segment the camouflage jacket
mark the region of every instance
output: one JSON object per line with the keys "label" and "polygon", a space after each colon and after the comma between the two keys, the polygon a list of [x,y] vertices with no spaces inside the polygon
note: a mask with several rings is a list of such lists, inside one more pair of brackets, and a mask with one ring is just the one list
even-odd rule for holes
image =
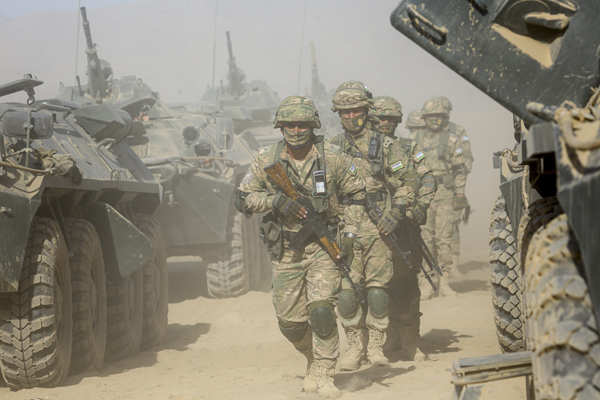
{"label": "camouflage jacket", "polygon": [[473,159],[469,139],[464,128],[451,122],[442,131],[436,132],[424,128],[417,131],[415,138],[415,142],[418,147],[422,149],[427,167],[434,175],[437,185],[444,185],[447,189],[456,193],[464,194],[467,176],[471,171]]}
{"label": "camouflage jacket", "polygon": [[[291,181],[299,192],[310,195],[313,191],[313,184],[312,173],[319,157],[318,147],[314,144],[304,160],[296,161],[290,158],[284,145],[280,142],[261,149],[252,163],[248,172],[242,181],[239,188],[243,192],[248,193],[245,199],[245,205],[248,211],[256,213],[272,211],[274,196],[281,191],[270,180],[264,170],[265,167],[279,160],[284,163]],[[341,229],[346,232],[358,233],[357,223],[354,219],[355,213],[351,213],[349,208],[340,208],[338,198],[349,198],[364,199],[365,183],[352,159],[343,153],[336,147],[326,142],[323,147],[326,167],[326,184],[328,196],[326,200],[324,213],[331,224],[339,222]],[[296,221],[280,221],[286,230],[293,231],[298,231],[302,226]]]}
{"label": "camouflage jacket", "polygon": [[[365,181],[367,193],[379,192],[385,194],[385,198],[380,199],[377,203],[381,210],[388,209],[393,206],[406,207],[407,212],[415,205],[416,194],[414,189],[417,185],[417,175],[412,166],[411,158],[405,146],[398,140],[381,134],[375,130],[369,122],[360,135],[350,137],[345,134],[341,134],[331,139],[332,143],[339,146],[343,152],[353,157],[360,173]],[[370,222],[367,214],[363,211],[363,215],[359,217],[362,221],[361,233],[374,234],[378,232],[374,224]],[[379,142],[379,160],[375,162],[368,159],[369,145],[373,138],[377,138]]]}

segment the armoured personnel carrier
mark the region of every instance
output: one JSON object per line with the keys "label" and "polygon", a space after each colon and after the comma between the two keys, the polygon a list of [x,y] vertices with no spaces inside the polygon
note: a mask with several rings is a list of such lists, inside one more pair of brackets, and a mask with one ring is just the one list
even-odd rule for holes
{"label": "armoured personnel carrier", "polygon": [[152,215],[159,206],[161,191],[152,174],[127,144],[127,138],[143,133],[143,126],[118,107],[108,104],[78,106],[56,100],[35,102],[33,88],[43,83],[29,76],[0,86],[0,97],[25,90],[28,95],[27,104],[0,103],[0,223],[0,373],[10,388],[59,385],[70,372],[80,372],[91,366],[100,368],[105,359],[121,358],[159,343],[166,332],[168,297],[165,249],[158,223]]}
{"label": "armoured personnel carrier", "polygon": [[261,147],[269,145],[281,139],[281,135],[278,130],[274,130],[272,121],[280,100],[278,95],[264,80],[254,80],[247,83],[245,74],[238,66],[234,55],[230,32],[226,32],[228,56],[227,84],[216,87],[209,87],[200,99],[203,110],[211,112],[218,112],[222,115],[232,119],[234,133],[238,135],[249,131],[258,142]]}
{"label": "armoured personnel carrier", "polygon": [[[235,121],[228,117],[212,113],[193,113],[181,108],[169,108],[143,80],[135,76],[115,78],[108,62],[100,59],[93,41],[85,7],[81,7],[81,14],[87,47],[88,69],[88,84],[75,87],[62,87],[59,98],[80,103],[99,102],[119,105],[144,126],[144,134],[128,138],[128,142],[164,187],[165,199],[156,214],[161,226],[169,256],[201,256],[206,266],[206,284],[209,294],[215,297],[229,297],[244,294],[250,289],[265,290],[270,287],[271,264],[267,251],[258,239],[258,217],[244,217],[233,208],[233,191],[245,173],[250,157],[238,141],[251,137],[249,133],[236,138],[233,133]],[[247,147],[255,143],[244,143]]]}
{"label": "armoured personnel carrier", "polygon": [[[509,337],[503,350],[517,350],[522,346],[531,351],[532,379],[528,380],[528,397],[542,399],[600,398],[599,320],[600,314],[600,247],[596,244],[600,233],[600,117],[599,85],[600,5],[596,0],[479,0],[468,1],[406,0],[401,3],[391,16],[393,26],[463,77],[522,119],[527,129],[517,137],[516,155],[511,152],[497,158],[504,171],[501,187],[502,197],[495,207],[493,218],[501,221],[505,234],[492,236],[492,251],[501,255],[507,242],[514,247],[510,254],[518,267],[510,268],[510,277],[515,283],[510,291],[518,292],[516,309],[509,323],[524,330],[524,344]],[[509,239],[495,249],[497,236]]]}

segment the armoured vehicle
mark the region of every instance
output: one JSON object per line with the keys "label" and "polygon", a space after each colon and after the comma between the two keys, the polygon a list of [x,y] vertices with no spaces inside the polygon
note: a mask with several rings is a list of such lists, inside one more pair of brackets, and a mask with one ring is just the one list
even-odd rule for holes
{"label": "armoured vehicle", "polygon": [[230,32],[226,31],[228,55],[228,62],[227,85],[222,83],[217,87],[209,87],[201,98],[202,110],[210,112],[218,112],[223,116],[231,118],[233,122],[233,130],[236,135],[246,132],[251,132],[261,147],[271,144],[281,139],[280,132],[273,129],[272,120],[280,100],[278,95],[264,80],[254,80],[247,83],[245,74],[238,66],[234,55]]}
{"label": "armoured vehicle", "polygon": [[[517,137],[517,153],[498,158],[510,177],[502,179],[500,200],[493,215],[502,215],[503,223],[514,247],[510,255],[519,266],[506,273],[516,283],[511,290],[519,291],[516,315],[524,330],[524,346],[531,351],[532,379],[528,380],[528,397],[542,399],[600,398],[600,369],[598,324],[600,315],[600,273],[597,265],[600,258],[599,236],[600,198],[600,103],[597,88],[599,83],[600,3],[595,0],[447,0],[406,0],[392,13],[391,20],[393,26],[463,77],[522,119],[527,130]],[[505,350],[517,350],[521,345],[513,340],[514,348],[503,346]],[[524,171],[509,171],[520,164]],[[491,251],[502,253],[501,245]],[[498,244],[492,235],[492,246]]]}
{"label": "armoured vehicle", "polygon": [[200,255],[206,266],[206,284],[209,294],[215,297],[228,297],[240,295],[251,289],[267,289],[270,285],[270,259],[258,237],[258,223],[256,217],[246,218],[233,209],[233,191],[245,173],[250,157],[233,134],[235,120],[213,113],[192,113],[180,108],[174,109],[162,102],[157,92],[153,91],[143,80],[135,76],[115,78],[108,62],[100,59],[93,41],[85,7],[81,7],[81,13],[87,47],[88,69],[88,85],[75,87],[62,87],[60,97],[66,100],[86,103],[91,101],[117,104],[126,110],[145,127],[144,134],[128,138],[129,143],[165,188],[165,200],[157,211],[156,216],[161,225],[169,256]]}
{"label": "armoured vehicle", "polygon": [[0,86],[0,97],[25,90],[28,95],[27,104],[0,103],[0,227],[0,373],[10,388],[59,385],[70,372],[80,372],[92,366],[100,369],[105,359],[121,358],[159,343],[165,334],[167,326],[168,291],[165,250],[158,224],[153,215],[161,200],[161,189],[150,171],[127,144],[127,138],[143,133],[143,126],[118,107],[108,104],[75,105],[57,100],[36,102],[33,89],[43,82],[27,77]]}

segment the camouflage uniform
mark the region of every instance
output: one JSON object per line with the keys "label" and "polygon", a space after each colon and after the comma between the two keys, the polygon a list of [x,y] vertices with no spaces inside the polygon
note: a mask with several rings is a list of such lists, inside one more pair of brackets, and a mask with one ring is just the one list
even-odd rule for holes
{"label": "camouflage uniform", "polygon": [[[355,234],[358,229],[351,216],[352,206],[341,213],[336,201],[339,196],[360,200],[364,198],[364,182],[350,158],[311,132],[311,148],[304,159],[300,161],[292,159],[286,149],[287,139],[261,150],[240,185],[242,204],[240,208],[247,213],[268,213],[264,220],[263,229],[265,240],[271,250],[273,258],[273,302],[280,329],[284,335],[308,360],[304,389],[308,391],[321,391],[323,383],[335,392],[333,377],[338,354],[338,334],[334,309],[336,295],[340,288],[341,281],[340,272],[325,250],[315,241],[309,242],[302,251],[293,250],[295,236],[302,226],[296,219],[277,211],[274,204],[279,190],[268,177],[264,168],[275,162],[282,162],[296,190],[307,197],[316,211],[320,213],[333,230],[340,224],[340,229]],[[314,110],[314,120],[319,120],[311,100],[294,95],[283,100],[276,116],[276,128],[281,122],[310,120],[310,116],[305,115],[306,110]],[[326,196],[314,196],[313,170],[326,170]]]}
{"label": "camouflage uniform", "polygon": [[[426,224],[423,228],[423,237],[442,268],[447,273],[454,270],[453,239],[455,234],[457,199],[464,196],[467,174],[470,169],[472,159],[463,152],[463,143],[464,129],[447,121],[452,106],[446,97],[437,97],[427,101],[423,106],[422,115],[426,122],[433,120],[434,124],[438,124],[438,128],[433,129],[428,126],[417,131],[415,138],[416,144],[424,150],[426,161],[435,178],[437,186],[436,192],[428,211]],[[447,274],[443,277],[436,277],[439,281],[440,292],[452,293],[447,281]]]}
{"label": "camouflage uniform", "polygon": [[[415,360],[415,355],[422,360],[424,356],[418,349],[418,343],[420,327],[420,292],[418,282],[419,264],[423,261],[410,256],[411,266],[400,257],[394,257],[394,274],[389,286],[388,292],[390,296],[388,337],[385,347],[387,351],[402,350],[401,359]],[[409,180],[413,182],[413,191],[416,195],[415,202],[412,208],[407,211],[407,215],[411,220],[408,224],[421,225],[425,222],[427,210],[435,192],[435,181],[424,160],[424,154],[412,140],[407,138],[395,138],[395,131],[402,118],[401,105],[392,97],[381,96],[374,99],[374,109],[373,113],[379,121],[377,127],[380,132],[394,139],[404,148],[409,160],[407,167],[416,178]],[[386,129],[381,129],[382,123],[388,120],[396,123],[390,126],[384,125]],[[409,122],[414,123],[414,113],[410,113]],[[408,237],[403,242],[410,243],[415,241]],[[418,227],[414,232],[420,234]],[[413,254],[419,254],[413,250]]]}
{"label": "camouflage uniform", "polygon": [[[470,139],[463,127],[452,122],[449,122],[449,131],[455,134],[457,143],[459,143],[457,150],[460,149],[462,158],[464,161],[464,165],[465,179],[472,169],[473,157],[471,147]],[[453,265],[456,267],[459,263],[461,243],[460,242],[460,224],[464,221],[465,213],[470,213],[470,207],[467,202],[460,204],[456,204],[453,211],[454,215],[454,227],[452,237],[452,245]],[[463,184],[463,188],[457,187],[455,194],[465,194]],[[468,211],[464,209],[468,207]]]}
{"label": "camouflage uniform", "polygon": [[414,141],[416,136],[417,131],[420,129],[425,128],[425,122],[423,119],[420,111],[411,111],[408,115],[405,125],[409,132],[408,139]]}
{"label": "camouflage uniform", "polygon": [[[333,110],[339,112],[342,119],[342,124],[352,125],[351,130],[344,125],[344,133],[333,138],[332,142],[340,146],[343,152],[355,157],[355,162],[366,183],[368,207],[374,205],[385,213],[396,213],[402,219],[413,205],[415,196],[412,190],[416,176],[410,168],[410,157],[405,148],[395,139],[382,135],[374,129],[375,120],[368,116],[368,111],[372,106],[372,101],[367,90],[361,82],[350,81],[339,86],[333,99]],[[384,364],[388,362],[383,353],[383,347],[389,322],[388,311],[389,298],[387,288],[393,276],[392,251],[384,242],[381,236],[379,222],[373,222],[367,212],[367,203],[362,208],[354,209],[357,213],[354,217],[359,220],[359,232],[354,244],[356,256],[351,267],[353,281],[360,282],[366,288],[367,306],[367,314],[358,304],[353,292],[347,284],[343,283],[338,302],[338,312],[348,340],[349,348],[341,361],[342,369],[353,370],[359,367],[364,354],[364,325],[368,330],[369,339],[367,350],[369,361],[378,364]],[[364,110],[364,114],[356,118],[366,118],[352,123],[344,120],[344,110]],[[377,148],[376,155],[369,153],[369,146],[372,151]]]}

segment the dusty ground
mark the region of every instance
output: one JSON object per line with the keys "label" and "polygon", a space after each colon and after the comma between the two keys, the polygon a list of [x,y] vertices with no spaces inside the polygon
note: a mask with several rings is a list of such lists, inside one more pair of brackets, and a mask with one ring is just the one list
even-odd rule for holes
{"label": "dusty ground", "polygon": [[[303,360],[280,335],[274,318],[269,293],[252,292],[236,299],[217,300],[206,298],[197,283],[201,276],[193,263],[173,264],[170,275],[171,283],[170,323],[166,342],[159,350],[143,352],[132,358],[108,365],[101,372],[71,377],[63,387],[51,389],[35,389],[13,392],[0,387],[0,400],[25,400],[40,399],[57,400],[108,399],[149,400],[248,399],[252,400],[289,399],[318,399],[316,395],[301,393]],[[498,353],[492,321],[487,279],[487,268],[485,264],[470,263],[462,266],[464,280],[452,283],[459,296],[429,300],[423,303],[422,348],[431,358],[423,362],[395,362],[388,368],[366,368],[355,373],[341,373],[336,378],[336,384],[343,390],[343,399],[449,399],[452,392],[449,370],[454,359],[462,357]],[[482,391],[482,400],[524,399],[522,380],[512,380],[486,385]]]}

